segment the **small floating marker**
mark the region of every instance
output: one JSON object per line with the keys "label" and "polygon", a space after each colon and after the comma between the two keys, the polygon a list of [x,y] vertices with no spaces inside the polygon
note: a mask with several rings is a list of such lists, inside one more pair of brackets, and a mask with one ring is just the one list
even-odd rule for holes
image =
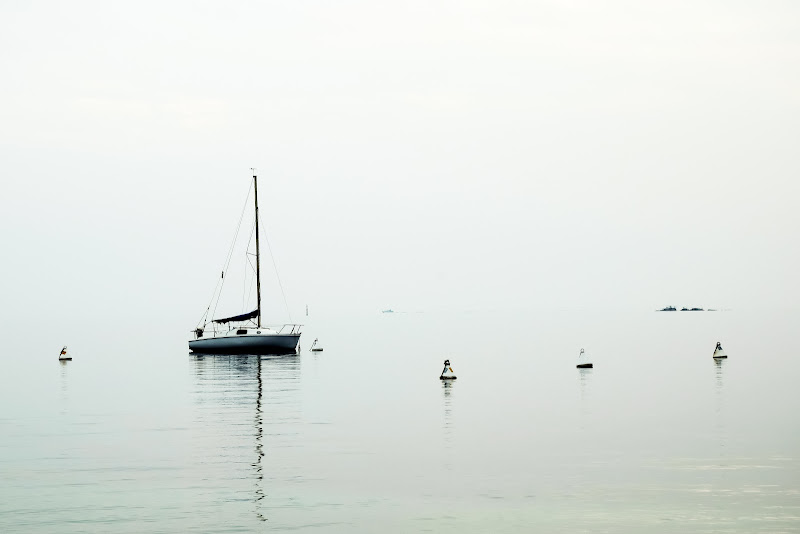
{"label": "small floating marker", "polygon": [[323,348],[317,346],[318,339],[316,337],[315,339],[311,346],[310,351],[315,352],[322,352],[323,350]]}
{"label": "small floating marker", "polygon": [[714,360],[715,359],[722,359],[727,358],[727,356],[723,350],[720,342],[717,342],[713,355]]}
{"label": "small floating marker", "polygon": [[579,362],[576,367],[579,368],[593,368],[593,364],[591,363],[585,362],[586,357],[583,347],[580,351],[578,360]]}
{"label": "small floating marker", "polygon": [[454,372],[450,366],[449,360],[444,360],[444,368],[440,376],[440,380],[453,380],[457,378]]}
{"label": "small floating marker", "polygon": [[64,346],[61,351],[59,357],[59,361],[71,361],[72,357],[68,354],[67,350],[67,346]]}

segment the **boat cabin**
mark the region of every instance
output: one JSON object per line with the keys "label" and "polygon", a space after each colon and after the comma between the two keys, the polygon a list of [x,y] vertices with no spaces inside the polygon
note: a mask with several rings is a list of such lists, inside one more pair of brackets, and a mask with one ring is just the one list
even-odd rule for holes
{"label": "boat cabin", "polygon": [[257,335],[295,335],[300,333],[302,325],[296,324],[288,324],[278,327],[272,327],[264,326],[260,327],[254,326],[245,326],[231,327],[227,330],[215,328],[206,329],[200,328],[196,328],[193,332],[195,339],[213,338],[220,337],[231,337]]}

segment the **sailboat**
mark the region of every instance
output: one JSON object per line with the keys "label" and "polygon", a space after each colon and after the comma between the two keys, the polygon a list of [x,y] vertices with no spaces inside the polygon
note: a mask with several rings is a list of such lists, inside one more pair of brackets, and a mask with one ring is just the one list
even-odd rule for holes
{"label": "sailboat", "polygon": [[248,313],[212,320],[196,327],[193,332],[194,339],[188,342],[190,350],[195,353],[218,354],[296,354],[301,334],[302,324],[286,324],[278,326],[262,326],[259,231],[257,176],[254,171],[253,180],[255,207],[255,228],[257,308]]}

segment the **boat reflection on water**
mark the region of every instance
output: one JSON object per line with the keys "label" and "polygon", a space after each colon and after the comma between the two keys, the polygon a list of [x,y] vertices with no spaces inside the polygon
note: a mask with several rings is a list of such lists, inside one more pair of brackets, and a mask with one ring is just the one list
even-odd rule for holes
{"label": "boat reflection on water", "polygon": [[[296,424],[299,418],[300,359],[295,355],[214,355],[193,353],[189,355],[193,365],[197,384],[196,401],[200,406],[199,415],[205,427],[214,430],[227,426],[230,430],[219,443],[205,444],[218,451],[204,450],[205,455],[218,455],[217,463],[225,470],[241,463],[242,450],[255,450],[255,458],[249,464],[251,471],[246,477],[255,479],[254,489],[245,490],[253,493],[255,513],[259,520],[266,521],[264,480],[267,469],[265,459],[271,448],[279,447],[290,438],[282,430],[283,426]],[[214,435],[212,441],[220,441],[220,436]],[[231,441],[239,443],[232,446]]]}

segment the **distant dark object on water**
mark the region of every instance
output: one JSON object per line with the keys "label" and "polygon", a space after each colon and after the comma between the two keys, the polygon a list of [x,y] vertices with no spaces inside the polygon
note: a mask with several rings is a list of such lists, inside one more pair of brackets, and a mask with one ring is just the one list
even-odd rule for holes
{"label": "distant dark object on water", "polygon": [[382,313],[393,313],[395,312],[391,309],[386,309],[388,310],[383,310]]}
{"label": "distant dark object on water", "polygon": [[440,376],[440,380],[453,380],[457,378],[450,366],[449,360],[444,360],[444,368]]}
{"label": "distant dark object on water", "polygon": [[684,308],[681,309],[681,311],[705,311],[701,308],[693,308],[689,309],[684,307]]}
{"label": "distant dark object on water", "polygon": [[580,350],[579,357],[579,363],[575,366],[578,368],[593,368],[593,364],[585,361],[586,357],[584,356],[585,352],[583,348]]}
{"label": "distant dark object on water", "polygon": [[662,309],[656,311],[676,311],[676,308],[673,306],[668,306]]}

